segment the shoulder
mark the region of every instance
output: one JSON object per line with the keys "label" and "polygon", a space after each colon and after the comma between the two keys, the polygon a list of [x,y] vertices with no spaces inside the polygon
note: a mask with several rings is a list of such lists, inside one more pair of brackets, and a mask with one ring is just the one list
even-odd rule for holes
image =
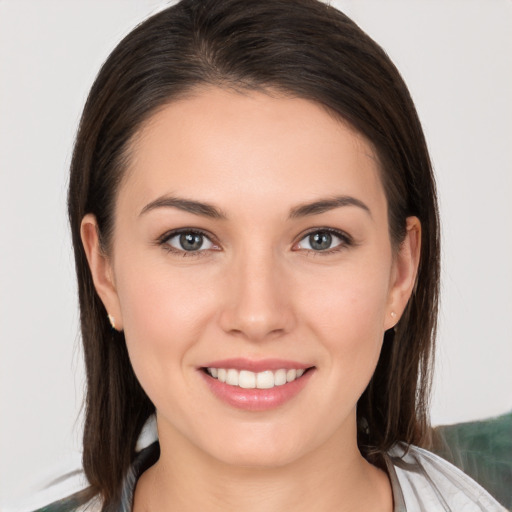
{"label": "shoulder", "polygon": [[416,510],[435,511],[440,510],[458,512],[505,512],[505,508],[500,505],[489,493],[473,480],[453,465],[436,455],[426,450],[413,446],[409,446],[399,443],[388,452],[388,458],[386,462],[394,488],[395,501],[403,501],[402,510]]}
{"label": "shoulder", "polygon": [[101,512],[101,504],[98,499],[91,497],[89,490],[89,485],[84,473],[81,469],[76,469],[48,482],[41,488],[27,497],[12,504],[8,504],[2,508],[2,512]]}
{"label": "shoulder", "polygon": [[[41,484],[38,491],[30,494],[28,498],[14,504],[0,504],[0,512],[102,512],[103,504],[97,496],[91,498],[90,485],[80,463],[76,460],[70,465],[66,465],[65,471],[58,471],[49,473],[63,475]],[[122,491],[119,503],[109,506],[109,510],[129,510],[137,480],[142,473],[158,459],[160,453],[155,415],[151,415],[148,419],[142,429],[135,448],[135,457],[127,471],[122,483]]]}
{"label": "shoulder", "polygon": [[80,492],[56,501],[30,512],[102,512],[102,506],[99,500],[95,498],[90,499],[86,498],[84,498]]}

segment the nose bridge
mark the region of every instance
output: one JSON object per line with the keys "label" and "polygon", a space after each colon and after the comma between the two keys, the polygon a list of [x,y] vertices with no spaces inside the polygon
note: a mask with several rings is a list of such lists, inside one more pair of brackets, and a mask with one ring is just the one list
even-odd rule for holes
{"label": "nose bridge", "polygon": [[274,336],[288,332],[292,325],[293,319],[289,298],[286,293],[286,278],[278,256],[268,244],[254,244],[234,257],[229,270],[229,277],[227,281],[227,295],[226,306],[222,314],[222,322],[224,330],[233,334],[241,335],[253,341],[261,340],[269,336]]}

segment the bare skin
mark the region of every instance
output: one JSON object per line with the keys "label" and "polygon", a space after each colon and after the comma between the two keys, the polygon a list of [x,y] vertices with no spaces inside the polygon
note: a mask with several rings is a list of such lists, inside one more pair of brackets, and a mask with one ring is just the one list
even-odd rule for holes
{"label": "bare skin", "polygon": [[338,439],[332,439],[313,455],[285,467],[273,468],[252,468],[223,465],[212,459],[206,466],[198,461],[192,465],[188,451],[174,453],[171,467],[164,467],[157,464],[143,474],[137,485],[133,510],[137,512],[148,512],[157,510],[189,512],[205,509],[209,511],[242,511],[253,512],[293,510],[298,512],[315,510],[322,511],[392,511],[392,497],[388,478],[383,472],[366,462],[355,452],[350,459],[342,459],[342,450],[338,449]]}
{"label": "bare skin", "polygon": [[[133,511],[306,511],[392,511],[393,501],[388,477],[361,457],[356,441],[356,404],[376,368],[384,332],[396,324],[410,297],[417,271],[421,225],[414,216],[407,220],[407,236],[399,248],[393,248],[389,239],[386,200],[375,155],[366,140],[311,101],[261,93],[238,93],[210,87],[163,108],[141,129],[132,146],[131,162],[119,191],[111,254],[99,251],[95,217],[87,215],[82,222],[82,237],[97,290],[118,329],[123,329],[135,374],[156,408],[161,458],[141,476],[136,488]],[[212,392],[205,369],[211,362],[230,358],[292,360],[309,368],[303,389],[279,406],[257,411],[234,406]],[[195,247],[183,245],[183,233],[198,242]],[[318,236],[325,245],[315,246]]]}

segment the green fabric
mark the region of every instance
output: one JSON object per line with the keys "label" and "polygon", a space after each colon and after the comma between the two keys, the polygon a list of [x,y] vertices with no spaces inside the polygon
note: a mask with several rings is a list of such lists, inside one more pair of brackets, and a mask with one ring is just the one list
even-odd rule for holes
{"label": "green fabric", "polygon": [[512,511],[512,412],[499,417],[482,421],[478,421],[438,427],[434,428],[434,442],[433,451],[459,468],[475,480],[503,505]]}

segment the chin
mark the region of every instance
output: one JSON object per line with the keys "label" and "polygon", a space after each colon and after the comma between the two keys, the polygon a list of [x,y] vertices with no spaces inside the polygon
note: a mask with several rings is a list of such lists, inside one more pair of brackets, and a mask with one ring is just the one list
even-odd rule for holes
{"label": "chin", "polygon": [[243,449],[244,448],[237,449],[232,447],[228,453],[224,452],[218,454],[218,460],[223,463],[232,466],[243,467],[249,469],[262,469],[279,468],[291,464],[300,458],[302,453],[287,451],[280,449],[265,447],[261,445]]}
{"label": "chin", "polygon": [[[204,447],[214,458],[226,464],[235,466],[258,469],[286,466],[298,460],[308,452],[308,447],[301,441],[308,438],[307,434],[297,432],[296,435],[291,434],[289,426],[284,431],[280,429],[274,430],[251,428],[240,429],[235,435],[228,435],[233,432],[228,432],[223,440],[219,439],[213,444],[208,447]],[[316,447],[309,447],[313,450]],[[245,435],[241,435],[243,431]]]}

